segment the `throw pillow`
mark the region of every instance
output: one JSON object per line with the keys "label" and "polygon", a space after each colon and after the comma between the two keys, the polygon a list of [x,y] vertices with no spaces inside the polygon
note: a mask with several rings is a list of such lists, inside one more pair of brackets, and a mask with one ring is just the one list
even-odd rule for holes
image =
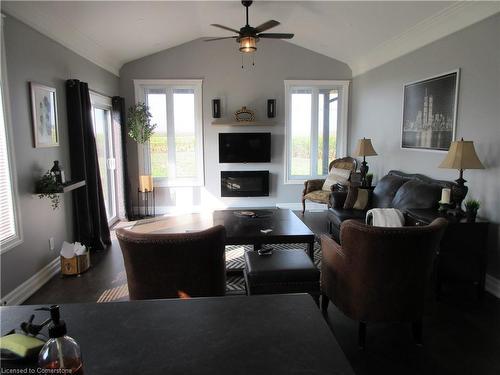
{"label": "throw pillow", "polygon": [[331,191],[332,184],[333,185],[339,184],[343,185],[347,185],[351,172],[350,170],[343,169],[332,167],[323,185],[322,190],[327,191]]}
{"label": "throw pillow", "polygon": [[365,210],[368,205],[369,197],[369,190],[353,186],[350,186],[348,192],[346,200],[344,204],[344,209],[348,209]]}

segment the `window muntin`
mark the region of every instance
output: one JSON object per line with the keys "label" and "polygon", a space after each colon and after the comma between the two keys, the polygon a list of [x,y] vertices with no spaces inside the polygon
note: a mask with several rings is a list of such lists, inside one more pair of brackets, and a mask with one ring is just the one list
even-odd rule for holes
{"label": "window muntin", "polygon": [[348,81],[285,81],[286,101],[286,160],[285,183],[300,183],[307,179],[321,178],[327,175],[330,161],[343,155],[346,147],[347,103]]}
{"label": "window muntin", "polygon": [[151,121],[157,125],[153,134],[148,143],[139,147],[139,155],[142,156],[139,167],[142,174],[152,174],[156,186],[203,186],[203,142],[201,106],[201,81],[161,80],[148,80],[146,81],[135,81],[136,89],[136,98],[138,102],[145,102],[149,107],[152,117]]}

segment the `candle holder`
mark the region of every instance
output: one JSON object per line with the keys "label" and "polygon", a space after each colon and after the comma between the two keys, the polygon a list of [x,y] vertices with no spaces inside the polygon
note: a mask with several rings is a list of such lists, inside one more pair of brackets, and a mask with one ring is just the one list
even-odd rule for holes
{"label": "candle holder", "polygon": [[[153,187],[151,190],[147,190],[147,189],[143,191],[140,189],[137,190],[138,210],[138,218],[153,217],[155,216],[155,190]],[[144,216],[142,213],[141,206],[141,202],[143,204]]]}
{"label": "candle holder", "polygon": [[448,210],[453,206],[450,203],[438,202],[439,205],[438,212],[443,215],[448,213]]}

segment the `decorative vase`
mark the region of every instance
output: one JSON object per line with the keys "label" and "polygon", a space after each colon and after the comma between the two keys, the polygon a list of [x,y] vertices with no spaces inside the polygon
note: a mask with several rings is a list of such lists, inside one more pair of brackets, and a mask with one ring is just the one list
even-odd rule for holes
{"label": "decorative vase", "polygon": [[369,189],[372,186],[373,176],[374,175],[366,175],[366,184]]}
{"label": "decorative vase", "polygon": [[477,210],[468,210],[467,208],[466,213],[466,218],[467,222],[475,222],[476,220],[477,214]]}

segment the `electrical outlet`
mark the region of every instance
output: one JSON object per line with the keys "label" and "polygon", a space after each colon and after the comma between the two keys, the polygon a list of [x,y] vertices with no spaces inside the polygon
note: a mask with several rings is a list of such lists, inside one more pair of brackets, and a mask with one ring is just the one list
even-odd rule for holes
{"label": "electrical outlet", "polygon": [[49,239],[49,250],[52,251],[55,249],[54,240],[53,236],[52,238],[51,236]]}

